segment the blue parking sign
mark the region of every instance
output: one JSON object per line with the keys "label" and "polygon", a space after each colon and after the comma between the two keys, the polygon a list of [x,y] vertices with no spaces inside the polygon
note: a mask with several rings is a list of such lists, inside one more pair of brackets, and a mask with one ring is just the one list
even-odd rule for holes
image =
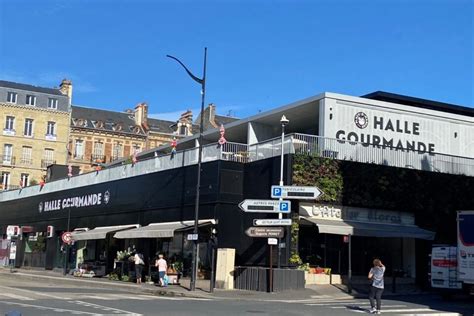
{"label": "blue parking sign", "polygon": [[290,211],[289,208],[289,203],[287,202],[281,202],[280,205],[280,211],[284,212],[288,212]]}
{"label": "blue parking sign", "polygon": [[282,188],[280,187],[274,186],[276,187],[271,188],[273,189],[272,196],[277,197],[281,197],[282,193]]}

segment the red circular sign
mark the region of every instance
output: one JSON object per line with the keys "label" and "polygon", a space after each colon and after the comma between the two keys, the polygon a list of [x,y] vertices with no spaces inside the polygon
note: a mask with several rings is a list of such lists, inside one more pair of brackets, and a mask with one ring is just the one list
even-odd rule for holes
{"label": "red circular sign", "polygon": [[64,232],[61,236],[62,241],[67,244],[71,244],[73,241],[71,232]]}

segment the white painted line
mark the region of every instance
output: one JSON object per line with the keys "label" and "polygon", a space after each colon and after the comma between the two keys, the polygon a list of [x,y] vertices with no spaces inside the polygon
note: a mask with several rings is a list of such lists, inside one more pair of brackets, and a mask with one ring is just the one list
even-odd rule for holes
{"label": "white painted line", "polygon": [[62,297],[54,295],[47,294],[30,290],[22,289],[13,287],[1,286],[0,287],[1,288],[5,289],[11,292],[25,292],[30,294],[42,296],[50,298],[65,300],[70,300],[71,298],[66,297]]}
{"label": "white painted line", "polygon": [[411,309],[382,309],[382,313],[401,313],[405,312],[406,313],[413,312],[417,312],[416,316],[417,315],[419,315],[418,312],[436,312],[440,313],[440,311],[431,309],[429,308],[413,308]]}
{"label": "white painted line", "polygon": [[29,297],[18,295],[11,293],[1,293],[0,296],[6,297],[12,299],[27,301],[34,301],[35,299]]}
{"label": "white painted line", "polygon": [[142,315],[140,314],[134,313],[132,312],[119,309],[110,307],[97,304],[89,303],[77,300],[76,302],[82,305],[84,305],[84,303],[89,304],[84,306],[92,307],[97,306],[100,308],[107,308],[113,312],[117,312],[130,315]]}
{"label": "white painted line", "polygon": [[[57,308],[48,307],[39,305],[27,304],[23,303],[7,302],[2,302],[5,304],[12,305],[16,305],[24,307],[36,308],[42,310],[56,310]],[[96,313],[84,312],[80,311],[76,311],[67,309],[63,309],[64,311],[69,312],[73,312],[87,315],[91,315],[98,316],[98,314]]]}
{"label": "white painted line", "polygon": [[462,314],[456,313],[444,312],[442,312],[440,313],[421,314],[418,313],[416,314],[400,314],[400,316],[462,316]]}
{"label": "white painted line", "polygon": [[[343,306],[336,306],[330,307],[333,309],[339,309],[352,308],[360,306],[370,306],[370,304],[368,303],[366,304],[349,305]],[[387,308],[392,308],[396,307],[398,308],[403,307],[407,307],[407,305],[385,305],[382,307]]]}

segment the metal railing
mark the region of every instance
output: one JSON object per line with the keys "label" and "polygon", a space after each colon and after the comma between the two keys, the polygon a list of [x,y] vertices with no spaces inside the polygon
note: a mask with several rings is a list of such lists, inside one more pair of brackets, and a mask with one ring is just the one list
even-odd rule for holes
{"label": "metal railing", "polygon": [[20,160],[20,164],[23,165],[32,165],[33,163],[33,162],[32,158],[28,158],[22,157]]}
{"label": "metal railing", "polygon": [[5,166],[14,166],[16,161],[16,157],[11,155],[6,154],[2,154],[1,156],[0,154],[1,161],[0,159],[0,164],[4,165]]}
{"label": "metal railing", "polygon": [[43,168],[44,169],[53,164],[56,164],[56,160],[44,159],[42,159],[41,162],[41,168]]}
{"label": "metal railing", "polygon": [[[429,153],[398,151],[391,148],[379,148],[375,146],[354,142],[302,134],[290,134],[285,137],[284,144],[284,154],[309,154],[327,158],[377,164],[390,166],[455,174],[462,174],[474,177],[474,158],[458,157],[434,153]],[[70,187],[74,188],[156,172],[197,164],[198,148],[192,148],[174,153],[162,154],[157,152],[157,156],[142,160],[139,158],[137,164],[126,163],[101,170],[100,172],[93,172],[75,176],[69,179],[62,179],[49,183],[40,192],[45,193],[63,190]],[[202,161],[206,162],[218,160],[224,160],[245,163],[274,157],[281,155],[281,138],[279,137],[260,143],[251,145],[228,142],[222,145],[214,143],[203,146],[202,155]],[[34,185],[23,189],[21,196],[40,193]],[[0,201],[18,198],[19,196],[5,192],[0,195]],[[56,161],[42,160],[42,168]]]}
{"label": "metal railing", "polygon": [[106,157],[107,156],[103,155],[92,154],[91,157],[91,163],[105,163],[106,161]]}
{"label": "metal railing", "polygon": [[382,165],[403,168],[407,168],[419,170],[461,175],[474,176],[474,158],[462,157],[455,156],[437,153],[432,153],[391,146],[374,145],[374,144],[327,138],[318,136],[301,134],[293,134],[289,136],[292,147],[290,149],[292,153],[309,154],[316,155],[327,158]]}

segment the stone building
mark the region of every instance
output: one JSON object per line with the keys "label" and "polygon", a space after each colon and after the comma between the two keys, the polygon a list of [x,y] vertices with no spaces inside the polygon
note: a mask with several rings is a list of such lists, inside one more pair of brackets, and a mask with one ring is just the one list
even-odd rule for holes
{"label": "stone building", "polygon": [[177,122],[148,118],[148,105],[140,102],[135,108],[120,112],[76,106],[72,106],[71,131],[71,137],[69,143],[69,163],[73,166],[79,166],[82,172],[87,172],[93,170],[95,166],[112,162],[121,159],[128,159],[136,153],[171,142],[175,138],[181,138],[192,134],[193,130],[192,121],[192,115],[190,111],[185,112]]}
{"label": "stone building", "polygon": [[0,186],[1,190],[13,189],[39,181],[46,173],[46,168],[52,164],[65,164],[67,159],[67,145],[69,137],[69,126],[71,106],[72,88],[72,82],[65,79],[61,83],[59,88],[48,88],[6,81],[0,81],[0,119],[3,125],[3,129],[0,135]]}

